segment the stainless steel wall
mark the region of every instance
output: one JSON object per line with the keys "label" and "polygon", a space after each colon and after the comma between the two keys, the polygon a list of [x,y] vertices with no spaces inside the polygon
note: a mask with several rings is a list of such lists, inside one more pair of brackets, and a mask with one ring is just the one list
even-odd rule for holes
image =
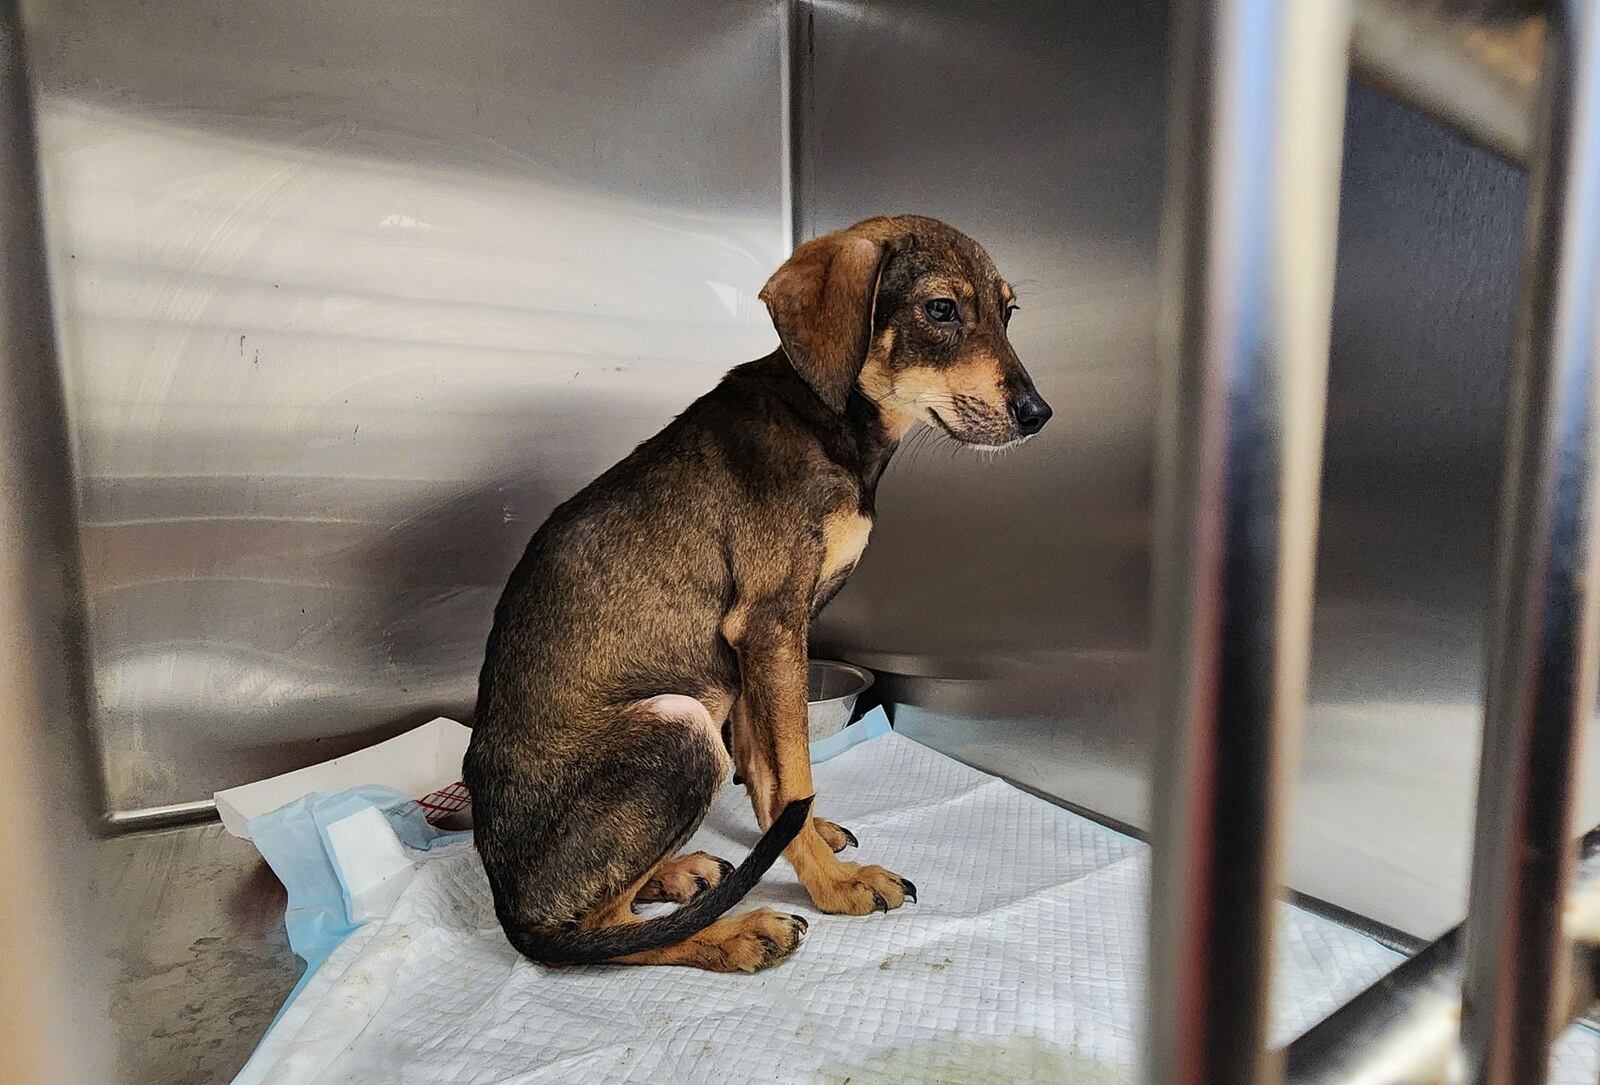
{"label": "stainless steel wall", "polygon": [[93,841],[101,810],[85,763],[91,760],[84,606],[69,437],[55,345],[34,147],[33,111],[17,6],[0,4],[0,235],[0,630],[0,750],[0,820],[6,825],[0,867],[0,1047],[5,1082],[58,1083],[112,1080],[116,1052],[108,1029],[110,965],[102,950],[104,925],[92,885]]}
{"label": "stainless steel wall", "polygon": [[[818,639],[833,653],[892,671],[898,727],[954,755],[1136,826],[1147,825],[1150,707],[1147,696],[1149,486],[1164,103],[1165,6],[1153,2],[969,4],[948,0],[816,4],[805,222],[819,232],[876,211],[915,210],[947,217],[982,240],[1023,297],[1012,335],[1057,417],[1035,442],[997,462],[932,446],[904,454],[884,478],[873,544],[861,568],[827,614]],[[1311,703],[1291,851],[1295,887],[1419,935],[1433,936],[1463,914],[1478,738],[1482,638],[1525,178],[1373,93],[1353,90],[1347,129]],[[1600,822],[1600,733],[1588,743],[1587,819]]]}
{"label": "stainless steel wall", "polygon": [[340,753],[437,712],[469,709],[493,601],[527,538],[549,508],[650,434],[727,368],[769,350],[776,340],[755,293],[784,251],[778,5],[734,0],[640,3],[180,0],[152,5],[40,0],[29,19],[41,98],[42,161],[65,363],[81,467],[100,732],[112,806],[123,812],[206,798],[212,790]]}

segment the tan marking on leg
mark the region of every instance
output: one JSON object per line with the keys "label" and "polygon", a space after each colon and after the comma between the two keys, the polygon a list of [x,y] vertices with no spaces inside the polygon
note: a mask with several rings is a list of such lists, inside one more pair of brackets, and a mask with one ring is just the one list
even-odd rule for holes
{"label": "tan marking on leg", "polygon": [[745,635],[750,609],[747,604],[739,603],[732,607],[723,617],[719,625],[719,632],[727,644],[737,649]]}
{"label": "tan marking on leg", "polygon": [[774,806],[776,791],[776,777],[772,766],[758,742],[746,704],[742,698],[735,702],[729,717],[732,727],[734,756],[745,787],[763,829],[769,825],[776,812],[769,817],[766,812]]}
{"label": "tan marking on leg", "polygon": [[898,908],[908,899],[915,900],[915,888],[909,881],[883,867],[840,861],[815,828],[807,827],[785,853],[815,906],[827,914],[863,915]]}
{"label": "tan marking on leg", "polygon": [[[606,964],[679,965],[725,972],[755,972],[782,961],[795,951],[802,942],[808,926],[803,917],[765,908],[721,918],[686,940],[669,946],[614,958]],[[722,861],[701,852],[661,862],[617,896],[594,909],[580,920],[579,927],[587,930],[639,924],[646,921],[632,910],[647,884],[665,869],[680,863],[705,859],[714,864]]]}
{"label": "tan marking on leg", "polygon": [[640,921],[633,911],[633,905],[638,893],[648,881],[660,864],[646,872],[616,896],[598,905],[579,919],[579,928],[587,930],[615,926]]}
{"label": "tan marking on leg", "polygon": [[[754,642],[739,647],[743,693],[733,715],[737,728],[735,745],[757,820],[765,831],[789,803],[814,798],[806,713],[806,657],[804,636],[779,626],[762,630]],[[915,896],[915,886],[882,868],[841,863],[810,818],[784,852],[815,904],[824,911],[860,914],[897,907]]]}
{"label": "tan marking on leg", "polygon": [[728,716],[735,698],[732,693],[721,690],[702,695],[699,699],[701,703],[706,709],[720,735],[721,726]]}
{"label": "tan marking on leg", "polygon": [[825,580],[842,570],[852,567],[857,563],[868,542],[873,522],[853,507],[830,514],[823,519],[824,554],[818,580]]}
{"label": "tan marking on leg", "polygon": [[724,880],[735,868],[727,861],[704,852],[696,852],[685,855],[680,855],[660,865],[642,887],[635,898],[635,903],[674,902],[683,903]]}
{"label": "tan marking on leg", "polygon": [[721,972],[755,972],[782,961],[794,952],[803,940],[807,927],[803,917],[764,908],[720,919],[689,939],[671,946],[621,957],[610,963],[654,965],[681,965]]}
{"label": "tan marking on leg", "polygon": [[[863,915],[900,907],[908,898],[915,899],[915,887],[908,881],[880,866],[849,863],[839,860],[812,821],[807,823],[784,853],[818,910],[831,914]],[[809,748],[805,741],[780,741],[778,750],[777,797],[763,825],[764,829],[788,802],[814,794]]]}

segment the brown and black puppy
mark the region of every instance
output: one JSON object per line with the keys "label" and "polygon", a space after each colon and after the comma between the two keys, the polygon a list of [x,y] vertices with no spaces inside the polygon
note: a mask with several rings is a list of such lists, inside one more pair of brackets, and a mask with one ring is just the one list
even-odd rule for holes
{"label": "brown and black puppy", "polygon": [[[984,251],[969,238],[932,218],[875,218],[801,245],[761,291],[780,337],[781,350],[734,370],[665,429],[552,513],[531,541],[497,608],[481,676],[476,721],[464,768],[481,853],[501,923],[514,947],[535,961],[679,964],[753,972],[794,951],[807,925],[802,918],[765,909],[722,918],[783,853],[821,912],[861,915],[916,899],[914,885],[886,869],[841,861],[835,854],[855,839],[843,828],[811,816],[812,779],[807,736],[807,638],[810,619],[842,586],[868,542],[877,483],[899,441],[919,422],[982,448],[1011,445],[1037,433],[1051,414],[1008,342],[1006,330],[1016,299]],[[765,835],[739,868],[703,853],[680,854],[736,762]],[[645,921],[633,912],[636,902],[683,901],[675,912]]]}

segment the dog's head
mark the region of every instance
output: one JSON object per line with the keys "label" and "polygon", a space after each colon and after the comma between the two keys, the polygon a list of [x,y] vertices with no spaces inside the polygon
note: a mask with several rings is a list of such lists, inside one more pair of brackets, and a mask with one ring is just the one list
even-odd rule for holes
{"label": "dog's head", "polygon": [[824,402],[840,412],[857,390],[878,406],[886,426],[897,438],[916,421],[934,425],[963,443],[990,448],[1004,447],[1037,434],[1052,413],[1008,342],[1007,327],[1017,299],[984,250],[967,236],[937,220],[916,216],[871,219],[802,244],[760,291],[790,362]]}

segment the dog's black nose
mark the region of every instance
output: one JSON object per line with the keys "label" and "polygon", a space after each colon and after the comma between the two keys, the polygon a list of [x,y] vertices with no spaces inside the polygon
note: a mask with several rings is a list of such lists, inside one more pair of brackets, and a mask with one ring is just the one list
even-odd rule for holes
{"label": "dog's black nose", "polygon": [[1053,412],[1049,405],[1035,394],[1025,396],[1018,400],[1012,408],[1018,430],[1025,437],[1035,435],[1052,416]]}

